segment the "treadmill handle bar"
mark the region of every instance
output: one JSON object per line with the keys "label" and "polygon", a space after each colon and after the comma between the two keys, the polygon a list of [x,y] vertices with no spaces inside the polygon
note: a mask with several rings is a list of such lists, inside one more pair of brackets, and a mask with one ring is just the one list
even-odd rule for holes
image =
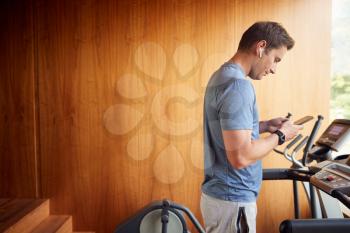
{"label": "treadmill handle bar", "polygon": [[341,202],[348,208],[350,209],[350,197],[343,193],[337,190],[335,190],[331,193],[331,197],[332,196],[337,199]]}

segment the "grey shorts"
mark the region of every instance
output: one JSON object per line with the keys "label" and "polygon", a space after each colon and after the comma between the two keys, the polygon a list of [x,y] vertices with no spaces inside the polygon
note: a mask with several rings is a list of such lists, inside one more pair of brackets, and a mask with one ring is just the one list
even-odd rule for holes
{"label": "grey shorts", "polygon": [[214,198],[202,193],[201,197],[200,206],[202,215],[204,220],[206,233],[256,233],[256,219],[257,211],[256,202],[247,203],[226,201]]}

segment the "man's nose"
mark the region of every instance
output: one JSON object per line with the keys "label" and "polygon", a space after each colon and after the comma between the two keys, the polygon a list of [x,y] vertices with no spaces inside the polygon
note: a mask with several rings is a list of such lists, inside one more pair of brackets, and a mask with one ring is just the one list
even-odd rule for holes
{"label": "man's nose", "polygon": [[276,72],[276,66],[272,66],[270,69],[270,73],[275,74]]}

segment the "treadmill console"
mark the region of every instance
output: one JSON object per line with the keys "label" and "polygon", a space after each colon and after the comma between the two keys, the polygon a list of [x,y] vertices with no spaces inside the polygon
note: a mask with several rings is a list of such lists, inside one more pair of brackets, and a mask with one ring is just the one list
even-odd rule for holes
{"label": "treadmill console", "polygon": [[324,157],[316,165],[310,168],[312,170],[316,173],[311,177],[310,181],[313,185],[329,194],[336,190],[341,192],[347,195],[350,195],[350,156],[347,159],[335,161],[333,160],[328,160],[328,156],[330,158],[331,151],[337,151],[341,150],[344,145],[350,140],[350,120],[338,119],[333,121],[329,127],[325,131],[318,140],[315,146],[310,150],[309,155],[314,159]]}
{"label": "treadmill console", "polygon": [[346,142],[346,141],[350,139],[350,120],[342,119],[336,119],[338,120],[334,120],[331,124],[321,136],[317,142],[315,143],[319,146],[325,146],[331,149],[331,150],[338,151]]}
{"label": "treadmill console", "polygon": [[319,164],[320,171],[311,177],[310,181],[313,185],[327,193],[331,194],[334,190],[338,190],[347,195],[350,195],[350,166],[346,164],[350,161],[350,157],[346,163],[341,163],[330,161],[325,161]]}

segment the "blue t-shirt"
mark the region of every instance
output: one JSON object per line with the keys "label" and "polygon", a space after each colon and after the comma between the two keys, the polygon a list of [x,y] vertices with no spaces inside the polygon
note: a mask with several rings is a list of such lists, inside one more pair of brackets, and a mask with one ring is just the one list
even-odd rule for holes
{"label": "blue t-shirt", "polygon": [[237,170],[229,162],[226,153],[222,134],[222,130],[238,130],[249,129],[253,131],[251,137],[253,141],[259,138],[259,119],[254,88],[251,82],[245,78],[244,72],[238,65],[231,63],[225,63],[213,74],[207,86],[204,101],[204,129],[205,179],[202,185],[202,191],[206,194],[215,198],[231,201],[242,202],[252,202],[256,200],[260,187],[262,179],[262,166],[260,160],[247,167]]}

